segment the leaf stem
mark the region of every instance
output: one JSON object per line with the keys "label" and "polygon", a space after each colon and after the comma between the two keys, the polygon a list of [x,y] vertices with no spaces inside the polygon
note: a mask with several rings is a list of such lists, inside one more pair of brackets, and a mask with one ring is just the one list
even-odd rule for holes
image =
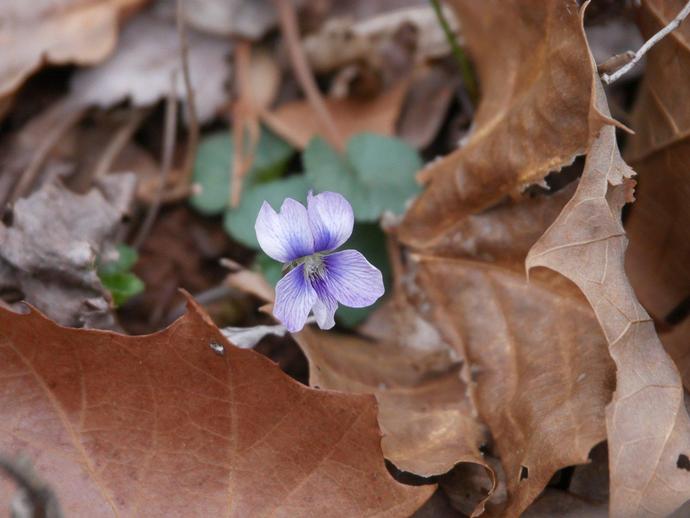
{"label": "leaf stem", "polygon": [[473,70],[471,65],[463,50],[458,43],[456,36],[451,27],[446,17],[440,4],[439,0],[429,0],[434,10],[440,25],[451,48],[451,50],[459,66],[465,88],[474,104],[476,104],[478,97],[478,90]]}

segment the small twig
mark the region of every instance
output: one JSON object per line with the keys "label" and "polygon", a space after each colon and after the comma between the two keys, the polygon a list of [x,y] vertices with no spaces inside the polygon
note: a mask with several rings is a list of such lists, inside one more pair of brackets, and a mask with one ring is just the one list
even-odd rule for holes
{"label": "small twig", "polygon": [[[50,487],[39,479],[33,471],[28,461],[20,459],[12,460],[0,455],[0,470],[4,471],[7,475],[15,481],[28,500],[30,508],[25,510],[29,512],[25,516],[33,518],[62,518],[62,514],[57,497]],[[15,516],[17,510],[13,509]]]}
{"label": "small twig", "polygon": [[296,16],[294,6],[290,0],[273,0],[278,12],[282,31],[295,75],[301,86],[324,131],[327,139],[333,147],[341,151],[345,149],[345,143],[329,111],[319,90],[307,61],[300,41]]}
{"label": "small twig", "polygon": [[168,177],[171,169],[175,146],[175,136],[177,124],[177,101],[175,88],[176,82],[176,75],[173,71],[171,75],[171,87],[166,101],[165,122],[163,140],[163,148],[160,171],[160,179],[157,191],[154,200],[149,206],[147,213],[137,235],[132,244],[133,248],[138,250],[144,242],[148,235],[152,227],[160,208]]}
{"label": "small twig", "polygon": [[185,17],[183,3],[184,0],[178,0],[176,13],[178,34],[180,42],[180,52],[183,76],[186,94],[186,102],[188,118],[188,136],[186,152],[183,168],[183,176],[187,182],[191,179],[198,141],[199,133],[199,126],[196,108],[194,91],[191,82],[189,70],[188,55],[188,41],[185,22]]}
{"label": "small twig", "polygon": [[[233,116],[232,134],[234,149],[233,160],[231,166],[231,183],[230,206],[234,208],[239,204],[244,177],[251,167],[254,160],[255,151],[259,141],[260,133],[258,118],[258,111],[254,102],[250,77],[251,42],[242,40],[237,43],[235,51],[235,60],[236,88],[239,96],[232,108]],[[248,132],[249,142],[245,143],[245,128]]]}
{"label": "small twig", "polygon": [[457,39],[446,18],[442,8],[438,0],[429,0],[432,6],[438,19],[440,25],[451,48],[453,54],[459,66],[465,88],[473,104],[476,104],[478,97],[478,90],[471,64],[457,41]]}
{"label": "small twig", "polygon": [[24,171],[19,181],[13,190],[7,202],[7,206],[12,207],[17,200],[23,196],[30,190],[39,174],[46,159],[51,151],[57,144],[65,133],[80,121],[86,111],[86,108],[76,108],[67,104],[65,107],[66,114],[59,124],[49,133],[36,150],[32,160]]}
{"label": "small twig", "polygon": [[117,131],[100,156],[98,161],[91,174],[91,178],[98,180],[107,174],[110,170],[112,164],[124,147],[131,139],[145,118],[151,111],[147,109],[142,110],[135,110],[133,114]]}
{"label": "small twig", "polygon": [[607,84],[611,84],[621,77],[634,67],[647,52],[657,43],[667,35],[675,30],[690,13],[690,1],[688,1],[681,11],[677,15],[674,19],[645,42],[641,48],[635,53],[630,62],[625,65],[612,74],[602,74],[602,80]]}

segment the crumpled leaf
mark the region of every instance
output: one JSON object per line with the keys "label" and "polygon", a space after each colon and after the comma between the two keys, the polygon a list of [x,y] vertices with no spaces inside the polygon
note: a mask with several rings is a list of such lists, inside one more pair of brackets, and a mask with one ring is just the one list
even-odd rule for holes
{"label": "crumpled leaf", "polygon": [[[353,98],[337,99],[327,98],[325,104],[342,138],[346,140],[358,133],[369,132],[390,136],[395,134],[395,127],[407,89],[408,82],[403,82],[389,89],[374,98],[361,100]],[[282,104],[275,111],[262,111],[262,121],[275,132],[298,149],[304,149],[313,137],[321,135],[323,130],[310,104],[305,99]]]}
{"label": "crumpled leaf", "polygon": [[[522,271],[475,259],[420,256],[421,284],[435,308],[438,326],[453,338],[453,344],[465,359],[473,380],[469,387],[481,419],[488,425],[495,443],[494,450],[501,460],[506,476],[508,499],[500,516],[518,516],[539,495],[555,472],[563,467],[587,462],[590,449],[605,437],[604,410],[613,389],[613,371],[598,324],[586,302],[572,285],[561,283],[553,274],[527,283]],[[488,228],[492,218],[486,220]]]}
{"label": "crumpled leaf", "polygon": [[[683,94],[690,88],[690,23],[683,24],[652,48],[647,57],[646,71],[632,118],[632,126],[636,133],[630,138],[625,157],[639,175],[639,186],[636,193],[637,201],[631,208],[626,224],[630,244],[626,259],[626,269],[633,287],[642,304],[655,318],[664,319],[690,295],[690,227],[687,223],[690,219],[690,177],[687,172],[690,159],[690,110]],[[684,5],[681,1],[659,0],[644,0],[638,19],[641,31],[646,39],[670,22]],[[690,339],[690,334],[686,334],[686,341]]]}
{"label": "crumpled leaf", "polygon": [[481,100],[474,118],[474,129],[463,147],[428,166],[419,177],[429,185],[409,211],[400,229],[401,241],[417,248],[432,246],[444,233],[453,234],[452,226],[467,215],[490,206],[526,185],[540,181],[549,173],[571,163],[576,155],[583,153],[603,121],[589,118],[592,92],[588,50],[578,11],[577,1],[567,0],[554,2],[493,0],[479,2],[452,0],[450,4],[457,14],[469,54],[473,59],[482,92]]}
{"label": "crumpled leaf", "polygon": [[[152,335],[132,337],[112,333],[61,328],[35,311],[22,316],[0,308],[0,411],[5,418],[0,437],[0,450],[28,454],[38,473],[55,489],[67,516],[246,516],[250,515],[313,516],[409,516],[433,493],[435,486],[415,487],[399,484],[387,473],[381,452],[373,397],[308,389],[289,378],[272,362],[252,351],[240,350],[229,344],[200,307],[190,300],[188,313],[165,330]],[[8,502],[8,484],[0,482],[0,501]]]}
{"label": "crumpled leaf", "polygon": [[[605,437],[604,409],[612,392],[613,367],[605,349],[605,341],[591,308],[575,287],[551,273],[526,283],[523,263],[529,249],[554,219],[570,196],[572,189],[567,188],[555,194],[512,200],[488,210],[463,217],[421,254],[416,255],[417,284],[435,313],[434,324],[449,340],[465,363],[464,376],[468,379],[471,397],[482,421],[488,426],[495,443],[491,451],[500,458],[505,473],[508,496],[500,516],[518,516],[540,493],[557,470],[570,465],[587,462],[590,449]],[[415,213],[407,213],[408,220],[413,226]]]}
{"label": "crumpled leaf", "polygon": [[[621,208],[631,197],[630,177],[635,173],[621,158],[616,143],[614,126],[606,126],[592,144],[577,191],[554,223],[533,247],[526,260],[527,269],[542,266],[555,270],[574,282],[583,292],[596,313],[609,345],[609,352],[616,364],[616,390],[607,410],[607,431],[610,471],[610,512],[613,517],[648,516],[667,516],[690,498],[690,472],[678,466],[680,455],[690,455],[690,421],[684,405],[683,389],[678,371],[658,339],[652,321],[635,297],[623,267],[626,239],[620,219]],[[608,109],[601,82],[595,77],[596,109],[608,116]]]}
{"label": "crumpled leaf", "polygon": [[310,386],[339,390],[351,393],[367,393],[376,395],[379,410],[378,419],[383,432],[382,447],[384,456],[400,470],[426,477],[444,474],[459,462],[476,464],[481,469],[485,490],[472,504],[478,515],[482,512],[485,499],[491,494],[495,485],[495,475],[478,449],[486,440],[482,425],[475,418],[473,408],[466,394],[466,384],[460,379],[458,358],[432,326],[417,314],[413,319],[407,319],[414,310],[408,307],[388,312],[383,318],[392,318],[399,330],[385,340],[376,340],[315,330],[308,327],[294,336],[310,362]]}
{"label": "crumpled leaf", "polygon": [[[134,106],[148,106],[165,97],[171,90],[171,75],[175,73],[175,86],[177,96],[181,101],[187,98],[181,66],[180,39],[174,20],[164,20],[149,12],[139,15],[124,27],[116,53],[108,60],[94,68],[81,70],[76,73],[71,84],[71,97],[80,105],[96,105],[103,108],[109,108],[129,98]],[[188,56],[190,80],[194,91],[197,116],[202,123],[209,120],[228,102],[225,86],[230,70],[228,58],[232,45],[229,40],[212,37],[188,30]]]}
{"label": "crumpled leaf", "polygon": [[94,64],[105,58],[116,44],[119,18],[143,5],[148,0],[33,0],[29,2],[22,0],[4,0],[0,5],[0,44],[3,50],[0,60],[0,97],[17,89],[28,76],[45,62],[55,64],[75,63],[80,64]]}
{"label": "crumpled leaf", "polygon": [[61,324],[69,326],[112,327],[114,323],[109,301],[110,297],[103,287],[96,271],[96,258],[112,249],[114,235],[134,195],[135,178],[132,173],[105,176],[97,186],[84,195],[78,195],[55,183],[47,183],[27,198],[21,199],[15,204],[11,225],[0,224],[0,289],[18,291],[23,298]]}

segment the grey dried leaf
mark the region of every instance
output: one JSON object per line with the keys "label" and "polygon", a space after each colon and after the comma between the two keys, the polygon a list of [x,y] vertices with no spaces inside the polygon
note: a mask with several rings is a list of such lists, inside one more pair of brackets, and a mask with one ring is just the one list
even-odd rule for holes
{"label": "grey dried leaf", "polygon": [[11,226],[0,224],[0,292],[12,291],[21,294],[22,298],[62,325],[112,328],[114,323],[108,295],[96,274],[96,260],[112,243],[113,236],[126,210],[125,200],[133,198],[136,180],[134,174],[119,174],[105,177],[98,186],[84,195],[75,194],[58,183],[47,183],[27,198],[21,199],[15,204]]}
{"label": "grey dried leaf", "polygon": [[[186,97],[181,66],[179,35],[174,20],[164,20],[150,13],[144,13],[132,20],[123,30],[116,53],[101,65],[77,71],[71,85],[71,97],[83,105],[96,105],[106,109],[128,99],[136,106],[149,106],[164,98],[170,90],[171,75],[175,75],[177,98],[183,101]],[[202,122],[210,120],[227,101],[225,85],[229,78],[230,70],[228,59],[232,46],[230,41],[205,35],[194,31],[188,31],[189,74],[194,91],[198,118]]]}

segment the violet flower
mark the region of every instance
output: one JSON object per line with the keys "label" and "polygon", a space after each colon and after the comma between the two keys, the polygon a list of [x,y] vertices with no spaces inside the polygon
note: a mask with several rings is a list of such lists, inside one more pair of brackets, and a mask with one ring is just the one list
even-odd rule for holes
{"label": "violet flower", "polygon": [[339,303],[351,307],[365,307],[374,303],[385,292],[381,272],[367,261],[361,253],[355,250],[333,251],[345,243],[352,233],[354,219],[352,207],[342,195],[332,192],[325,192],[315,195],[309,192],[307,207],[289,197],[284,200],[278,214],[266,201],[261,207],[255,225],[256,236],[263,251],[272,258],[283,263],[289,271],[277,284],[273,314],[292,333],[302,329],[312,309],[320,329],[331,329],[334,325],[334,315]]}

